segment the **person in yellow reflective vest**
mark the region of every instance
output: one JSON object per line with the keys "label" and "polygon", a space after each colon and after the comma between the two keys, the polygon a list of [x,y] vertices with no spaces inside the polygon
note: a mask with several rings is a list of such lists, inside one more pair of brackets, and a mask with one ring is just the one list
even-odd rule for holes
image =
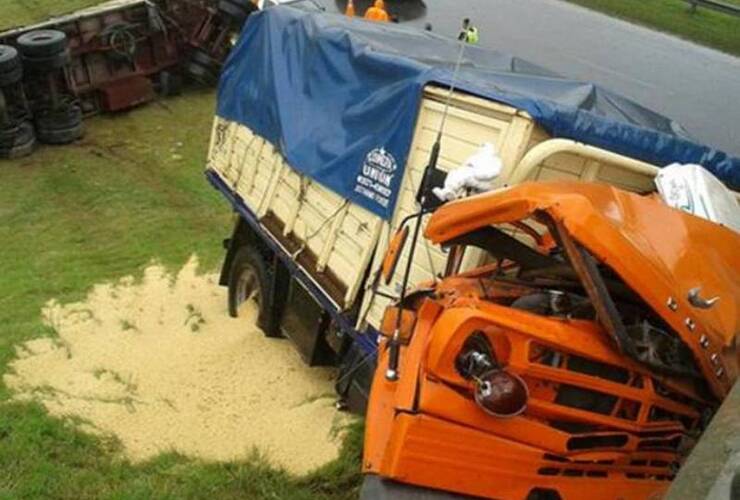
{"label": "person in yellow reflective vest", "polygon": [[353,0],[348,0],[345,12],[345,15],[349,17],[355,17],[355,9],[354,5]]}
{"label": "person in yellow reflective vest", "polygon": [[388,22],[390,18],[388,14],[385,9],[384,0],[375,0],[374,6],[367,9],[367,10],[364,16],[365,19],[375,21]]}
{"label": "person in yellow reflective vest", "polygon": [[479,33],[477,28],[471,24],[469,19],[467,17],[463,22],[463,27],[461,33],[460,31],[459,40],[464,41],[470,44],[479,44]]}
{"label": "person in yellow reflective vest", "polygon": [[479,42],[479,36],[478,29],[474,26],[470,26],[467,31],[466,36],[466,42],[470,44],[478,44]]}

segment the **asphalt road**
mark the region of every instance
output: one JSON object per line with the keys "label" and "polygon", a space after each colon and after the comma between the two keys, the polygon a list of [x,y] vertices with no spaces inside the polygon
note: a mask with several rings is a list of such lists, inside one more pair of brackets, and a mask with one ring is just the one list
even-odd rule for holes
{"label": "asphalt road", "polygon": [[[518,56],[572,78],[593,81],[630,98],[681,123],[698,141],[740,157],[740,59],[667,35],[625,22],[558,0],[426,0],[426,12],[409,23],[421,26],[431,23],[435,32],[452,36],[457,34],[462,19],[468,17],[479,27],[482,45]],[[321,0],[331,9],[344,0]]]}

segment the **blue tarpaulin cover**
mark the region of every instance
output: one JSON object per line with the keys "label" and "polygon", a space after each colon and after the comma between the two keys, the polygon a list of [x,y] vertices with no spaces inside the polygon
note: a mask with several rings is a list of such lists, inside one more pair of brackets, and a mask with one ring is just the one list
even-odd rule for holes
{"label": "blue tarpaulin cover", "polygon": [[[264,10],[249,17],[238,42],[226,62],[220,82],[217,115],[244,124],[277,147],[293,167],[342,196],[387,219],[391,218],[410,148],[423,87],[430,82],[451,86],[459,43],[433,33],[390,23],[377,23],[283,6]],[[674,162],[701,164],[734,189],[740,188],[740,160],[692,141],[677,123],[617,94],[587,82],[570,80],[520,59],[475,46],[467,46],[456,86],[459,90],[523,109],[553,137],[569,138],[661,166]]]}

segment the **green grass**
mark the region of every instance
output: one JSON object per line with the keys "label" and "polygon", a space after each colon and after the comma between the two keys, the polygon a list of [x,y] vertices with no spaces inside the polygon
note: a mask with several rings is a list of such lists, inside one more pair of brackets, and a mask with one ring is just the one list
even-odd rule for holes
{"label": "green grass", "polygon": [[[82,299],[93,284],[140,272],[154,258],[172,269],[180,267],[195,252],[206,270],[217,268],[223,254],[220,243],[231,227],[230,210],[223,198],[204,180],[203,169],[215,101],[212,92],[195,92],[113,117],[96,117],[86,122],[88,132],[83,141],[67,147],[43,147],[29,158],[0,164],[0,373],[4,373],[18,343],[42,335],[54,335],[40,323],[40,308],[50,297],[65,302]],[[118,444],[79,432],[71,421],[51,418],[37,405],[9,401],[10,391],[0,382],[0,499],[11,498],[237,498],[294,499],[313,498],[343,499],[355,497],[360,467],[361,429],[355,426],[350,432],[340,459],[307,478],[294,478],[268,466],[258,457],[238,463],[208,464],[173,455],[162,456],[144,465],[132,465],[117,454]]]}
{"label": "green grass", "polygon": [[[577,4],[669,33],[705,45],[736,55],[740,55],[740,18],[699,7],[695,12],[690,12],[688,3],[684,0],[567,0]],[[740,4],[740,0],[721,0],[727,3]]]}
{"label": "green grass", "polygon": [[82,8],[94,5],[103,2],[100,0],[2,0],[0,7],[2,14],[0,21],[0,29],[6,29],[42,21],[50,17],[62,15],[76,10]]}

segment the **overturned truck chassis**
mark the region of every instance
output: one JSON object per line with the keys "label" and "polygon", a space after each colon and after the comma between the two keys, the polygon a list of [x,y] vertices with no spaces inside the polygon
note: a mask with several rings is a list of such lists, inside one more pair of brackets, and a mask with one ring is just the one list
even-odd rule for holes
{"label": "overturned truck chassis", "polygon": [[64,144],[82,137],[82,117],[101,112],[117,112],[151,101],[157,92],[165,96],[180,93],[183,75],[200,84],[213,85],[217,82],[221,67],[242,24],[257,7],[250,2],[203,0],[115,0],[35,25],[0,33],[0,157],[17,157],[32,153],[36,140],[49,144]]}

